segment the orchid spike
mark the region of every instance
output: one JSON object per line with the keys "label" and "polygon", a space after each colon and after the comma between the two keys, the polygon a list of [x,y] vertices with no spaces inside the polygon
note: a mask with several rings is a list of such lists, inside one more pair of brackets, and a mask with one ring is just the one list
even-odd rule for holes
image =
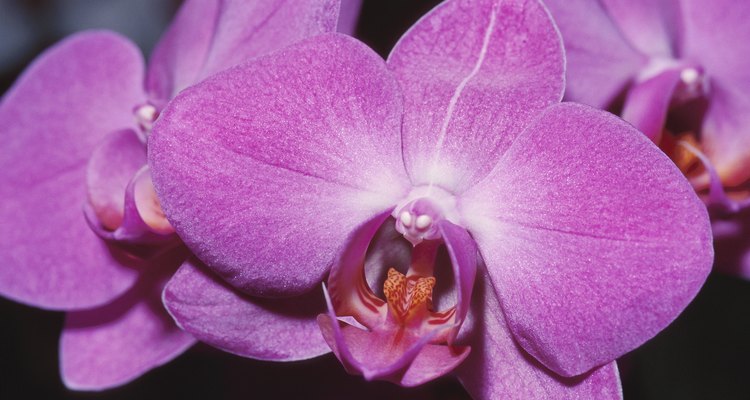
{"label": "orchid spike", "polygon": [[[164,111],[151,136],[149,152],[154,181],[165,212],[187,245],[229,283],[251,295],[273,298],[306,295],[325,282],[328,312],[318,317],[323,336],[348,372],[411,386],[454,372],[475,398],[619,398],[621,394],[615,358],[643,343],[669,324],[697,293],[710,269],[712,258],[711,235],[706,209],[675,165],[635,128],[612,115],[579,104],[559,103],[564,87],[564,60],[561,39],[544,6],[536,0],[447,0],[424,17],[403,36],[385,62],[363,43],[338,34],[322,35],[228,70],[183,92]],[[202,298],[200,291],[166,287],[182,297],[174,318],[210,326],[189,300]]]}
{"label": "orchid spike", "polygon": [[[0,153],[0,194],[3,198],[0,255],[0,295],[37,307],[68,311],[60,343],[61,373],[67,387],[80,390],[101,390],[127,382],[183,353],[196,339],[177,327],[161,304],[162,289],[177,269],[196,272],[205,267],[191,257],[163,213],[152,182],[146,156],[150,135],[165,105],[181,90],[223,69],[314,35],[335,30],[339,5],[338,0],[273,1],[187,0],[157,46],[146,69],[139,51],[129,40],[111,32],[93,31],[76,34],[47,50],[24,73],[3,98],[0,107],[0,127],[5,143]],[[278,315],[284,304],[240,297],[238,310],[250,321],[264,321],[263,325],[244,324],[243,341],[227,350],[255,358],[294,359],[313,357],[327,351],[323,340],[295,351],[293,335],[286,335],[289,343],[283,342],[284,330],[316,332],[315,316],[323,307],[322,300],[314,310],[308,309],[295,319]],[[253,335],[280,334],[276,347],[246,344]],[[208,284],[222,285],[207,275]]]}
{"label": "orchid spike", "polygon": [[750,203],[750,96],[750,77],[743,72],[750,67],[748,41],[736,39],[750,37],[747,19],[750,15],[750,3],[739,0],[723,0],[709,3],[697,0],[601,0],[548,0],[547,4],[558,24],[567,46],[568,78],[567,98],[601,108],[618,109],[617,103],[624,99],[621,115],[643,132],[667,153],[689,179],[710,210],[716,239],[718,268],[750,278],[750,244],[747,233],[750,229],[750,220],[744,210]]}

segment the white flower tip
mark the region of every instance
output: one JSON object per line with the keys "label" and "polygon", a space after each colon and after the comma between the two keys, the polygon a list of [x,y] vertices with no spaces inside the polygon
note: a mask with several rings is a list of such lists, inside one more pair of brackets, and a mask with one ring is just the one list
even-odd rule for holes
{"label": "white flower tip", "polygon": [[155,120],[157,111],[153,105],[148,104],[144,104],[136,109],[136,115],[140,121],[148,122],[152,122]]}
{"label": "white flower tip", "polygon": [[432,218],[428,215],[420,215],[416,220],[416,228],[419,229],[425,229],[429,227],[432,223]]}
{"label": "white flower tip", "polygon": [[683,70],[682,70],[680,74],[680,78],[684,83],[689,84],[694,84],[700,78],[700,74],[699,71],[694,68],[687,68]]}
{"label": "white flower tip", "polygon": [[399,217],[402,224],[406,227],[410,227],[412,223],[412,218],[413,220],[411,213],[407,211],[403,211],[400,215]]}

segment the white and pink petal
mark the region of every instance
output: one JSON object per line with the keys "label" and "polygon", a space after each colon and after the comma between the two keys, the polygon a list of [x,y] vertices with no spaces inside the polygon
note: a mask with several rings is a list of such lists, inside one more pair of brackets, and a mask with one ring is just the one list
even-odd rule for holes
{"label": "white and pink petal", "polygon": [[643,135],[628,124],[607,113],[570,102],[548,108],[516,141],[489,177],[466,194],[462,201],[467,227],[476,240],[513,335],[524,349],[558,374],[574,376],[609,362],[646,341],[669,324],[695,296],[710,270],[713,258],[711,231],[705,207],[675,165]]}
{"label": "white and pink petal", "polygon": [[196,342],[194,338],[176,326],[161,303],[161,293],[167,279],[184,258],[184,249],[153,258],[136,285],[123,295],[102,307],[81,311],[74,311],[67,314],[60,342],[60,366],[63,381],[68,388],[76,390],[98,391],[125,384],[153,369],[170,361],[181,354]]}
{"label": "white and pink petal", "polygon": [[4,221],[0,226],[0,293],[17,301],[45,308],[68,309],[96,306],[115,298],[129,288],[137,278],[137,271],[124,263],[88,226],[83,215],[83,207],[87,203],[86,172],[87,162],[92,153],[113,131],[136,128],[133,107],[146,101],[142,87],[144,71],[142,56],[133,44],[117,34],[101,31],[89,31],[71,36],[42,54],[25,72],[3,98],[0,107],[0,130],[4,144],[0,153],[0,218]]}
{"label": "white and pink petal", "polygon": [[303,295],[284,299],[260,299],[243,295],[223,281],[198,260],[190,259],[184,263],[166,285],[163,296],[164,305],[180,327],[201,341],[228,352],[250,358],[275,361],[293,361],[311,358],[331,352],[320,333],[316,318],[325,308],[323,294],[319,289]]}
{"label": "white and pink petal", "polygon": [[539,1],[458,0],[444,2],[422,18],[399,40],[388,58],[388,66],[396,75],[404,91],[405,107],[402,131],[405,165],[414,184],[423,185],[433,183],[453,192],[461,192],[485,176],[533,117],[543,108],[561,100],[564,84],[564,57],[560,37],[545,7]]}
{"label": "white and pink petal", "polygon": [[[154,50],[149,67],[147,87],[155,102],[161,107],[183,89],[200,81],[213,74],[243,62],[289,45],[309,37],[336,30],[339,11],[339,0],[299,0],[295,1],[279,0],[188,0],[181,8],[171,25]],[[353,1],[346,9],[352,19],[357,8]]]}
{"label": "white and pink petal", "polygon": [[197,256],[230,283],[248,294],[269,297],[303,294],[319,284],[333,261],[335,252],[354,227],[397,202],[409,188],[401,157],[400,128],[402,109],[400,89],[383,62],[372,50],[351,38],[336,34],[319,36],[227,71],[186,91],[172,102],[154,127],[149,150],[153,180],[164,211],[183,240]]}

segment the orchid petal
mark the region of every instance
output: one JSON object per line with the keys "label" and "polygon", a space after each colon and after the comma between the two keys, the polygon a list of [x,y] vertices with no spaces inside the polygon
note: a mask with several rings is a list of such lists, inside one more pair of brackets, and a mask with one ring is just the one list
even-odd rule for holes
{"label": "orchid petal", "polygon": [[170,104],[155,125],[149,146],[153,180],[164,210],[178,233],[195,254],[233,285],[250,294],[264,296],[297,295],[309,291],[321,281],[333,261],[335,252],[353,228],[404,197],[408,187],[400,152],[399,128],[402,106],[397,85],[378,56],[359,42],[339,34],[327,34],[230,70],[186,91]]}
{"label": "orchid petal", "polygon": [[718,78],[712,82],[709,108],[706,112],[701,132],[701,139],[704,151],[711,161],[725,186],[733,186],[745,183],[750,177],[750,154],[747,150],[750,146],[750,112],[750,96],[747,91],[750,90],[750,79],[747,85],[740,81],[735,82],[723,81]]}
{"label": "orchid petal", "polygon": [[513,339],[506,324],[497,298],[488,282],[478,280],[474,298],[474,305],[478,305],[476,327],[472,333],[472,353],[456,372],[460,381],[475,400],[503,399],[600,399],[623,399],[616,362],[612,362],[582,376],[571,378],[560,377],[548,370],[521,348]]}
{"label": "orchid petal", "polygon": [[340,0],[341,4],[337,30],[338,32],[354,36],[361,9],[363,0]]}
{"label": "orchid petal", "polygon": [[405,112],[402,132],[406,167],[415,185],[434,183],[454,192],[460,192],[488,173],[513,140],[540,110],[560,100],[564,84],[564,57],[560,38],[545,8],[538,1],[504,0],[458,1],[445,2],[426,15],[407,32],[394,48],[388,60],[388,65],[396,74],[405,94]]}
{"label": "orchid petal", "polygon": [[635,84],[628,92],[622,114],[622,118],[634,125],[655,143],[659,142],[666,120],[667,113],[675,90],[680,82],[681,68],[667,69],[661,73],[642,82]]}
{"label": "orchid petal", "polygon": [[126,204],[132,201],[132,207],[140,220],[148,230],[158,235],[169,235],[175,232],[163,213],[159,200],[152,182],[150,168],[146,165],[137,172],[133,178],[128,188]]}
{"label": "orchid petal", "polygon": [[717,172],[710,160],[697,148],[688,142],[682,141],[677,143],[699,160],[705,170],[704,178],[707,174],[708,182],[708,194],[702,197],[709,210],[720,210],[724,213],[732,214],[737,212],[748,206],[749,198],[742,201],[735,201],[728,196]]}
{"label": "orchid petal", "polygon": [[598,108],[607,108],[625,88],[647,62],[647,58],[632,47],[621,34],[611,20],[604,7],[596,1],[588,0],[544,0],[559,28],[566,46],[567,78],[566,99],[585,103]]}
{"label": "orchid petal", "polygon": [[472,189],[463,200],[467,227],[477,241],[511,330],[522,347],[553,371],[566,376],[575,376],[610,361],[643,343],[669,324],[697,293],[710,270],[713,256],[711,232],[706,209],[675,165],[638,131],[610,114],[571,102],[549,107],[517,140],[488,179]]}
{"label": "orchid petal", "polygon": [[750,44],[745,41],[735,39],[747,37],[750,33],[750,27],[745,23],[750,16],[750,3],[727,0],[714,0],[709,7],[702,0],[681,0],[682,10],[683,32],[682,47],[685,57],[693,60],[704,66],[710,75],[729,82],[738,81],[746,83],[749,76],[747,69],[748,61],[746,55],[750,48]]}
{"label": "orchid petal", "polygon": [[178,328],[171,319],[162,305],[160,295],[167,278],[182,259],[171,254],[155,258],[132,289],[111,303],[96,309],[68,312],[60,342],[61,371],[64,383],[69,388],[77,390],[100,390],[122,385],[175,358],[195,343],[195,339]]}
{"label": "orchid petal", "polygon": [[721,219],[717,218],[712,221],[712,226],[714,234],[714,242],[716,254],[716,260],[714,268],[719,271],[735,276],[740,276],[750,280],[750,210],[746,209],[739,214],[735,214],[729,219]]}
{"label": "orchid petal", "polygon": [[239,0],[189,0],[180,9],[172,24],[155,49],[149,68],[147,87],[157,102],[165,103],[183,89],[215,73],[250,59],[270,52],[314,35],[334,31],[337,23],[339,0],[257,0],[253,1]]}
{"label": "orchid petal", "polygon": [[330,315],[323,314],[318,317],[321,332],[339,359],[350,373],[362,374],[368,380],[382,379],[389,380],[406,387],[417,386],[444,375],[457,367],[468,355],[471,350],[467,347],[451,347],[444,345],[429,344],[429,340],[440,332],[437,329],[434,333],[412,341],[401,340],[395,349],[393,343],[393,336],[376,331],[368,331],[349,325],[340,328],[338,319]]}
{"label": "orchid petal", "polygon": [[100,223],[109,230],[115,230],[122,224],[124,209],[125,191],[134,174],[146,164],[146,147],[134,130],[126,129],[111,133],[94,151],[89,160],[86,173],[89,201]]}
{"label": "orchid petal", "polygon": [[87,32],[72,36],[47,51],[34,62],[4,97],[0,106],[0,127],[3,137],[3,146],[0,152],[0,218],[3,222],[0,226],[0,293],[17,301],[45,308],[65,309],[95,306],[107,302],[127,290],[136,279],[136,271],[122,264],[101,239],[88,227],[82,210],[86,202],[86,161],[93,151],[112,131],[136,127],[131,107],[144,101],[142,90],[143,68],[142,59],[137,48],[124,38],[109,32]]}
{"label": "orchid petal", "polygon": [[291,361],[311,358],[330,352],[329,348],[320,333],[316,319],[317,315],[324,311],[323,294],[318,290],[302,296],[286,299],[256,299],[242,295],[222,281],[197,260],[187,260],[168,283],[164,292],[164,304],[179,325],[198,339],[220,349],[245,357],[257,359],[279,361]]}
{"label": "orchid petal", "polygon": [[711,2],[710,6],[701,1],[685,0],[682,4],[684,27],[684,57],[692,59],[701,64],[710,78],[709,85],[709,96],[710,106],[706,113],[701,136],[704,150],[717,169],[726,185],[735,185],[743,182],[750,177],[750,136],[750,90],[750,67],[747,56],[750,52],[750,42],[737,39],[750,37],[750,27],[746,22],[750,16],[750,3],[723,0]]}
{"label": "orchid petal", "polygon": [[[603,7],[607,9],[609,16],[628,42],[644,54],[652,56],[671,57],[675,52],[679,43],[673,42],[679,35],[677,21],[680,21],[680,0],[602,0]],[[570,45],[576,46],[575,42]]]}
{"label": "orchid petal", "polygon": [[440,230],[451,258],[451,263],[454,269],[454,274],[456,282],[456,312],[455,321],[462,321],[466,318],[471,302],[471,297],[477,270],[478,259],[477,258],[478,251],[474,241],[466,230],[445,220],[440,223]]}

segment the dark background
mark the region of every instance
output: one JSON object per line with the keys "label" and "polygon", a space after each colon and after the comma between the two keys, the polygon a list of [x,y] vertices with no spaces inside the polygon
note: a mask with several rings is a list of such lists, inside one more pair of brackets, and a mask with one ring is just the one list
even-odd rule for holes
{"label": "dark background", "polygon": [[[267,399],[467,399],[468,395],[454,379],[445,378],[416,389],[404,389],[385,382],[368,383],[357,377],[347,375],[332,355],[297,363],[272,363],[245,359],[220,352],[204,345],[198,345],[177,359],[123,387],[99,393],[82,393],[69,391],[61,384],[58,371],[57,344],[64,313],[44,311],[0,299],[0,400],[23,399]],[[620,361],[625,399],[750,399],[750,282],[713,273],[697,298],[677,321],[655,338]],[[148,54],[180,2],[175,0],[0,0],[0,91],[4,92],[28,63],[41,51],[66,35],[86,28],[106,28],[121,32],[135,41]],[[365,0],[356,35],[385,57],[398,38],[411,24],[438,2],[434,0]]]}

